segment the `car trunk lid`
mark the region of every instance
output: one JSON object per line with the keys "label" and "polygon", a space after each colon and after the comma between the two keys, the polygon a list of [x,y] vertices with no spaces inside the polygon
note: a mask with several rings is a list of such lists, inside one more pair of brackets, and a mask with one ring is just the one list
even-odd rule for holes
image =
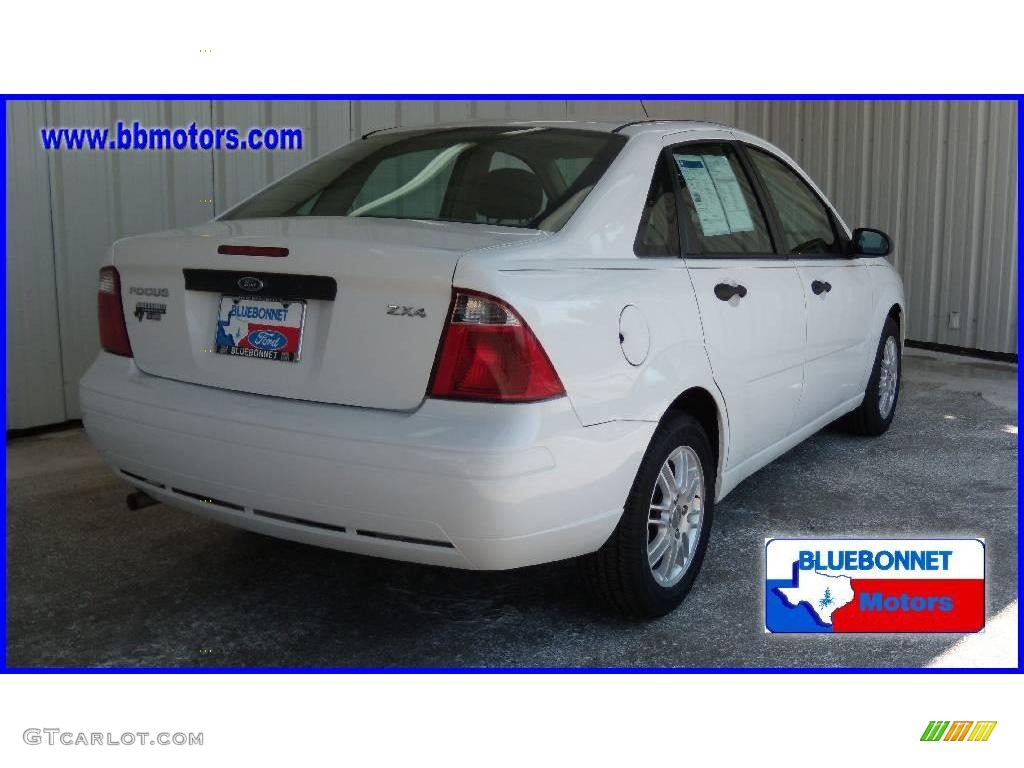
{"label": "car trunk lid", "polygon": [[[200,227],[119,241],[114,247],[114,264],[120,272],[125,315],[136,365],[149,374],[210,386],[266,395],[375,408],[406,410],[415,409],[424,398],[451,297],[452,277],[460,257],[468,251],[545,236],[534,230],[455,223],[375,219],[310,217],[214,222]],[[230,317],[230,338],[284,343],[279,337],[301,332],[301,348],[295,362],[225,354],[217,324],[234,312],[249,316]],[[245,335],[253,328],[265,330],[256,336]],[[273,324],[287,315],[286,327]]]}

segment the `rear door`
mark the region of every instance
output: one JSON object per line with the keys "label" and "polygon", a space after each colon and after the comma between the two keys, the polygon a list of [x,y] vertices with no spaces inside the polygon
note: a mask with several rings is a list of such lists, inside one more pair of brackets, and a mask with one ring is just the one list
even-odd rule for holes
{"label": "rear door", "polygon": [[691,142],[671,146],[669,152],[676,175],[687,265],[698,302],[706,347],[715,379],[725,399],[730,425],[730,446],[725,466],[732,470],[773,446],[790,433],[802,387],[805,332],[804,296],[798,273],[786,259],[777,257],[768,220],[737,147],[731,141]]}
{"label": "rear door", "polygon": [[864,361],[868,358],[866,346],[869,342],[866,332],[871,327],[872,291],[868,271],[862,260],[848,257],[849,249],[846,234],[822,198],[788,162],[765,149],[747,145],[745,149],[751,166],[762,184],[769,213],[775,216],[781,248],[799,274],[807,308],[807,340],[804,367],[805,376],[804,391],[796,416],[798,427],[812,422],[863,392]]}

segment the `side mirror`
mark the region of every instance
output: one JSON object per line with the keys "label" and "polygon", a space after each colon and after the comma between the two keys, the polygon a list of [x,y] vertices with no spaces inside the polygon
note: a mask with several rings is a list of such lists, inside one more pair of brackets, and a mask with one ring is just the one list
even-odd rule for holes
{"label": "side mirror", "polygon": [[880,230],[869,228],[857,228],[852,235],[853,255],[875,257],[883,257],[889,255],[892,249],[892,242],[888,235]]}

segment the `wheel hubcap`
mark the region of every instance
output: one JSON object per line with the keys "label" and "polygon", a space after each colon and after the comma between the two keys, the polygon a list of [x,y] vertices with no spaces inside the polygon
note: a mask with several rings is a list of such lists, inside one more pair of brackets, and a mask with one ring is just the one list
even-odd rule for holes
{"label": "wheel hubcap", "polygon": [[898,388],[899,367],[898,362],[898,349],[895,337],[889,336],[884,343],[882,358],[880,362],[880,372],[878,388],[878,403],[879,413],[882,419],[887,419],[894,405]]}
{"label": "wheel hubcap", "polygon": [[672,587],[681,580],[689,568],[695,554],[703,522],[704,494],[704,479],[701,464],[694,450],[686,446],[681,446],[672,451],[662,466],[651,495],[647,543],[648,564],[655,580],[661,587]]}

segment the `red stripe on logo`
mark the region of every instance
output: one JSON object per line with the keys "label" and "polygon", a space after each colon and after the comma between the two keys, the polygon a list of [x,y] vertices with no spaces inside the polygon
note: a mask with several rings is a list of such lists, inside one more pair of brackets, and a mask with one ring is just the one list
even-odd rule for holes
{"label": "red stripe on logo", "polygon": [[833,632],[976,632],[984,628],[984,579],[910,579],[906,580],[852,579],[851,584],[855,594],[854,600],[835,611],[833,618]]}
{"label": "red stripe on logo", "polygon": [[254,348],[254,346],[249,340],[249,335],[256,331],[265,330],[277,332],[283,335],[287,341],[285,345],[274,350],[283,353],[297,353],[299,348],[300,329],[296,327],[255,323],[248,323],[246,335],[240,340],[237,346],[245,348]]}

